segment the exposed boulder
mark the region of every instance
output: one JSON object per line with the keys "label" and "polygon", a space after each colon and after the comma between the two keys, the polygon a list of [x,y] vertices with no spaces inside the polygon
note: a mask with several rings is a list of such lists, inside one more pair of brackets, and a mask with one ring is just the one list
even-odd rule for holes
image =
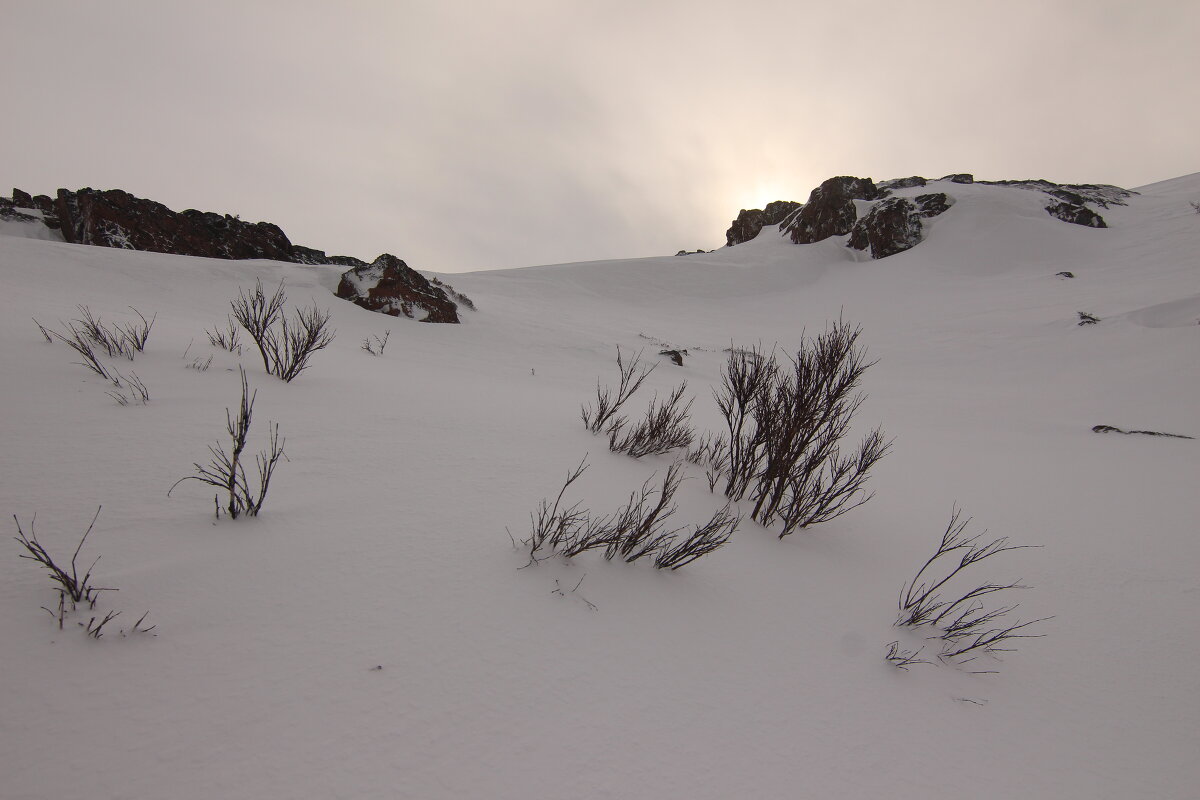
{"label": "exposed boulder", "polygon": [[961,184],[971,184],[975,182],[972,174],[968,173],[959,173],[944,176],[940,180]]}
{"label": "exposed boulder", "polygon": [[865,215],[856,221],[851,231],[847,246],[859,250],[869,250],[873,259],[884,258],[912,248],[924,238],[924,229],[922,219],[940,215],[954,202],[943,193],[932,193],[918,196],[912,200],[898,197],[890,197],[877,202]]}
{"label": "exposed boulder", "polygon": [[732,246],[754,239],[761,231],[762,227],[779,224],[802,205],[796,201],[772,201],[763,209],[742,209],[726,233],[727,246]]}
{"label": "exposed boulder", "polygon": [[909,249],[922,240],[922,228],[921,215],[916,205],[907,199],[894,197],[882,200],[873,206],[870,211],[854,223],[847,246],[857,250],[869,250],[872,259],[881,259]]}
{"label": "exposed boulder", "polygon": [[1050,215],[1065,222],[1095,228],[1106,228],[1107,224],[1099,214],[1082,205],[1052,200],[1045,208]]}
{"label": "exposed boulder", "polygon": [[357,266],[343,274],[336,292],[337,297],[349,300],[369,310],[394,316],[414,317],[418,308],[426,314],[420,321],[436,323],[459,323],[459,319],[456,306],[441,286],[435,286],[422,275],[391,254],[383,253],[373,263]]}
{"label": "exposed boulder", "polygon": [[927,218],[939,215],[949,209],[955,202],[953,198],[949,197],[944,193],[935,193],[925,194],[916,196],[914,200],[921,216]]}
{"label": "exposed boulder", "polygon": [[814,243],[835,235],[843,235],[851,232],[858,214],[853,200],[875,200],[884,197],[885,193],[878,188],[871,179],[846,176],[839,176],[825,181],[811,193],[808,202],[781,224],[781,232],[790,236],[792,242],[798,244]]}

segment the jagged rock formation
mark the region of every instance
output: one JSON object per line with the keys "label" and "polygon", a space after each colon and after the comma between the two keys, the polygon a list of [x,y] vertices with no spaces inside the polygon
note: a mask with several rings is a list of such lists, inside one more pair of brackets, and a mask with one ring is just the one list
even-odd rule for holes
{"label": "jagged rock formation", "polygon": [[742,209],[726,233],[727,246],[732,246],[756,238],[764,226],[777,225],[789,215],[801,207],[800,203],[792,201],[773,201],[763,209]]}
{"label": "jagged rock formation", "polygon": [[337,294],[367,308],[389,314],[413,317],[418,309],[424,312],[423,322],[459,322],[455,300],[473,309],[473,303],[444,283],[434,285],[393,255],[383,254],[370,264],[351,256],[328,256],[324,251],[293,244],[279,227],[267,222],[248,223],[234,216],[192,210],[176,212],[159,203],[137,197],[121,190],[97,190],[86,188],[74,191],[59,188],[56,199],[15,189],[11,200],[0,198],[0,218],[43,223],[48,228],[61,231],[64,240],[70,243],[222,259],[266,259],[313,265],[330,264],[353,268],[344,274]]}
{"label": "jagged rock formation", "polygon": [[136,197],[121,190],[100,191],[86,188],[75,192],[59,189],[55,207],[64,239],[70,243],[225,259],[264,259],[293,261],[292,244],[278,226],[266,222],[248,223],[236,217],[191,209],[176,213],[160,203]]}
{"label": "jagged rock formation", "polygon": [[[742,210],[726,234],[727,245],[732,246],[755,238],[767,224],[779,224],[780,233],[796,244],[814,243],[833,236],[849,234],[847,247],[870,252],[872,259],[884,258],[911,248],[922,240],[926,226],[923,221],[946,211],[954,202],[953,197],[943,192],[935,192],[910,198],[892,196],[893,192],[926,186],[931,183],[970,184],[1014,187],[1044,193],[1049,201],[1045,208],[1050,215],[1065,222],[1095,228],[1107,227],[1106,222],[1089,204],[1103,208],[1123,204],[1135,192],[1104,184],[1057,184],[1041,179],[1023,180],[977,181],[971,173],[955,173],[933,181],[916,176],[873,183],[869,178],[842,176],[829,179],[812,192],[806,204],[778,200],[766,209],[785,209],[778,222],[763,210]],[[872,203],[860,218],[858,213],[863,201]]]}
{"label": "jagged rock formation", "polygon": [[909,249],[923,240],[924,230],[922,219],[939,215],[949,208],[952,202],[943,192],[917,196],[913,200],[897,197],[887,198],[875,204],[868,213],[856,221],[851,231],[847,246],[859,250],[869,250],[872,259],[880,259]]}
{"label": "jagged rock formation", "polygon": [[1049,214],[1061,220],[1075,224],[1098,228],[1106,228],[1107,224],[1099,214],[1081,205],[1053,200],[1045,208]]}
{"label": "jagged rock formation", "polygon": [[394,316],[414,317],[416,309],[422,309],[426,314],[420,321],[429,322],[458,323],[459,319],[455,303],[449,299],[441,283],[436,286],[395,256],[386,253],[379,256],[373,263],[357,266],[343,274],[336,292],[337,297],[349,300],[367,309]]}
{"label": "jagged rock formation", "polygon": [[811,193],[808,201],[781,224],[781,231],[796,244],[806,244],[821,241],[831,236],[849,234],[857,218],[854,200],[877,200],[886,196],[870,179],[847,176],[840,176],[827,180]]}

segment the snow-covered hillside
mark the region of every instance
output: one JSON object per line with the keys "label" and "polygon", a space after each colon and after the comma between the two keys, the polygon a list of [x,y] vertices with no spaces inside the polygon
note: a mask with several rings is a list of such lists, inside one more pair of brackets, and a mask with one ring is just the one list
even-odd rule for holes
{"label": "snow-covered hillside", "polygon": [[[1200,173],[1151,186],[1105,213],[1107,230],[1065,224],[1046,215],[1040,195],[1017,187],[954,185],[955,205],[932,221],[919,247],[873,262],[832,240],[798,247],[772,235],[707,254],[454,275],[452,283],[478,305],[457,327],[386,318],[332,297],[341,268],[262,261],[216,261],[0,236],[0,510],[57,555],[68,558],[99,505],[103,508],[81,555],[105,588],[96,612],[122,611],[95,641],[78,626],[95,612],[75,611],[62,631],[42,607],[57,602],[48,579],[11,540],[0,553],[0,795],[6,798],[689,798],[877,797],[1194,798],[1200,783],[1195,724],[1200,713],[1199,440],[1093,433],[1096,424],[1200,437],[1200,214]],[[673,459],[617,456],[580,424],[579,407],[614,378],[617,346],[661,363],[631,405],[688,381],[697,428],[716,431],[720,419],[711,395],[730,345],[794,348],[838,316],[860,325],[871,356],[858,428],[881,424],[896,444],[872,474],[873,500],[842,518],[783,539],[747,520],[724,548],[676,572],[606,561],[596,553],[531,565],[509,538],[528,535],[529,514],[585,455],[591,465],[568,499],[607,513]],[[1001,554],[982,565],[987,581],[1024,580],[1016,618],[1054,617],[983,674],[936,662],[900,670],[884,661],[901,588],[934,551],[955,503],[974,519],[971,530],[1039,547]],[[338,338],[291,384],[267,375],[252,348],[239,356],[210,347],[205,331],[225,322],[230,300],[255,282],[285,283],[293,304],[329,307]],[[212,492],[194,481],[166,491],[225,437],[225,410],[239,401],[239,361],[257,392],[250,450],[265,445],[268,420],[278,421],[287,451],[259,518],[214,521]],[[117,368],[135,371],[151,392],[149,403],[120,406],[62,343],[46,343],[31,318],[59,330],[83,305],[113,323],[158,314],[145,353]],[[679,496],[679,524],[702,522],[724,503],[693,466]],[[362,339],[391,330],[382,357],[361,350]],[[146,610],[155,635],[120,635]],[[689,350],[681,368],[656,355],[665,346]],[[1101,319],[1080,327],[1079,311]]]}

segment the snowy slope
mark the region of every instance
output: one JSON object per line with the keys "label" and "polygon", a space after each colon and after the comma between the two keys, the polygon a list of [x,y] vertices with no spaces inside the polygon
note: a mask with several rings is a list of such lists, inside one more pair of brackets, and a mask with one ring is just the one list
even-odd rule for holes
{"label": "snowy slope", "polygon": [[[1200,637],[1196,632],[1200,441],[1092,433],[1098,423],[1200,436],[1200,296],[1199,174],[1145,187],[1099,231],[1050,219],[1039,195],[1018,188],[962,185],[920,246],[882,261],[866,261],[834,240],[796,247],[771,234],[712,254],[553,266],[453,276],[480,309],[458,327],[389,319],[332,298],[337,268],[195,259],[0,236],[0,512],[31,522],[51,553],[69,553],[99,505],[104,507],[83,555],[103,555],[95,571],[119,627],[149,610],[157,636],[87,638],[72,616],[63,632],[39,606],[55,602],[48,580],[10,544],[0,562],[3,701],[0,716],[0,795],[6,798],[531,798],[934,797],[960,791],[979,798],[1194,797],[1200,780],[1194,727],[1200,708]],[[673,574],[589,555],[527,567],[505,532],[525,536],[529,513],[587,452],[591,465],[572,498],[609,512],[670,459],[615,456],[578,421],[598,378],[611,382],[617,345],[657,359],[658,341],[690,350],[684,368],[662,363],[633,404],[688,380],[698,427],[716,429],[711,391],[730,343],[795,346],[838,315],[861,324],[872,357],[860,427],[882,423],[896,445],[872,477],[876,498],[850,515],[783,540],[747,521],[727,547]],[[985,676],[938,664],[898,671],[883,661],[900,588],[935,548],[954,502],[994,535],[1041,547],[997,556],[987,579],[1024,579],[1020,617],[1055,616]],[[258,394],[251,448],[262,446],[267,419],[279,421],[290,461],[281,465],[260,519],[214,522],[211,492],[191,481],[165,494],[224,434],[224,409],[238,402],[237,357],[211,348],[203,331],[224,321],[229,299],[255,280],[285,281],[292,301],[330,307],[338,337],[293,384],[267,376],[252,351],[240,357]],[[46,344],[29,317],[56,328],[82,303],[106,319],[127,320],[130,306],[157,317],[147,350],[132,366],[152,392],[149,404],[119,407],[62,344]],[[681,492],[680,522],[700,522],[721,504],[695,469]],[[361,351],[361,340],[392,329],[382,358]],[[1079,310],[1101,317],[1099,325],[1076,326]],[[213,354],[208,372],[186,367]]]}

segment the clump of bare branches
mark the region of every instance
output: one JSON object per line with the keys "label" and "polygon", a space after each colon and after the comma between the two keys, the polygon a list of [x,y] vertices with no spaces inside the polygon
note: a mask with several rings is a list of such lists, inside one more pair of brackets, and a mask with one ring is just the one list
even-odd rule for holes
{"label": "clump of bare branches", "polygon": [[915,651],[910,649],[901,648],[899,640],[891,642],[887,645],[888,649],[885,655],[885,660],[892,665],[899,669],[907,671],[908,667],[914,664],[930,664],[931,662],[923,660],[918,657],[924,648],[919,648]]}
{"label": "clump of bare branches", "polygon": [[[255,455],[258,477],[255,488],[247,477],[243,455],[247,443],[256,393],[250,393],[245,370],[239,367],[242,388],[240,405],[236,420],[227,407],[227,431],[231,439],[231,448],[228,454],[220,444],[208,447],[212,457],[208,465],[194,464],[197,474],[184,477],[175,483],[167,494],[184,481],[193,480],[216,487],[228,496],[224,511],[235,520],[240,516],[258,516],[265,500],[273,473],[284,454],[284,440],[279,438],[278,423],[268,422],[269,438],[268,448]],[[218,495],[213,498],[218,519],[222,510]]]}
{"label": "clump of bare branches", "polygon": [[14,537],[25,550],[19,557],[33,561],[47,570],[58,594],[57,611],[47,610],[56,617],[61,630],[68,604],[73,611],[78,604],[86,603],[89,608],[94,608],[100,592],[117,590],[111,588],[94,586],[92,582],[92,571],[100,558],[98,556],[81,575],[77,565],[77,559],[100,514],[101,506],[97,511],[73,553],[68,567],[60,566],[38,540],[35,532],[36,514],[30,522],[30,531],[26,535],[17,516],[13,517],[18,529],[18,536]]}
{"label": "clump of bare branches", "polygon": [[77,306],[81,316],[70,327],[80,333],[97,346],[103,349],[110,357],[123,356],[132,361],[137,353],[143,352],[156,316],[148,320],[135,308],[129,307],[139,317],[140,323],[117,323],[111,330],[105,326],[99,316],[94,315],[86,305]]}
{"label": "clump of bare branches", "polygon": [[259,349],[266,371],[289,383],[308,367],[312,356],[332,343],[336,333],[328,327],[330,313],[313,307],[295,309],[291,319],[283,312],[287,297],[282,280],[272,296],[267,296],[259,279],[253,292],[239,291],[239,297],[231,302],[233,319],[246,330]]}
{"label": "clump of bare branches", "polygon": [[657,552],[654,563],[656,568],[675,570],[713,551],[726,544],[741,522],[741,515],[732,511],[729,503],[717,510],[707,523],[696,525],[691,534],[679,537]]}
{"label": "clump of bare branches", "polygon": [[111,369],[109,379],[114,384],[114,389],[107,391],[108,396],[112,397],[119,405],[126,406],[135,400],[142,405],[146,405],[150,398],[149,390],[141,379],[132,371],[126,376],[115,369]]}
{"label": "clump of bare branches", "polygon": [[751,517],[765,526],[780,523],[780,538],[812,525],[830,521],[868,501],[873,496],[864,489],[871,469],[892,447],[879,427],[868,433],[854,450],[844,453],[840,446],[866,396],[857,390],[863,375],[872,364],[858,345],[861,329],[839,320],[817,337],[806,339],[789,365],[780,363],[774,352],[766,353],[759,347],[731,350],[715,397],[727,431],[693,454],[693,458],[709,467],[711,485],[716,486],[718,473],[724,475],[726,496],[735,501],[747,499],[753,503]]}
{"label": "clump of bare branches", "polygon": [[77,353],[83,361],[73,362],[88,369],[108,381],[115,381],[109,369],[100,359],[90,338],[81,330],[68,323],[66,327],[70,335],[65,335],[53,330],[48,331],[52,336],[60,340]]}
{"label": "clump of bare branches", "polygon": [[205,331],[212,346],[233,353],[241,354],[240,328],[236,320],[231,317],[227,317],[225,326]]}
{"label": "clump of bare branches", "polygon": [[1038,547],[1033,545],[1010,545],[1007,537],[985,540],[986,531],[969,536],[966,531],[972,519],[962,519],[960,508],[955,507],[937,550],[922,566],[900,594],[897,626],[915,628],[926,626],[943,645],[940,657],[944,660],[965,663],[980,654],[1010,651],[1012,640],[1023,638],[1036,638],[1042,635],[1023,632],[1031,626],[1044,621],[1050,617],[1009,624],[996,622],[1018,608],[1017,603],[994,605],[983,600],[999,593],[1028,588],[1020,581],[994,582],[961,581],[965,571],[988,558],[1009,551]]}
{"label": "clump of bare branches", "polygon": [[641,351],[630,360],[626,361],[619,345],[617,351],[617,364],[619,372],[618,386],[615,393],[608,387],[602,387],[597,380],[595,408],[587,404],[581,408],[581,416],[586,428],[596,435],[604,430],[621,407],[640,387],[650,373],[656,368],[657,364],[646,367],[641,365]]}
{"label": "clump of bare branches", "polygon": [[381,356],[390,337],[390,329],[386,329],[382,337],[375,335],[364,338],[360,348],[372,355]]}
{"label": "clump of bare branches", "polygon": [[521,543],[529,550],[528,566],[555,554],[570,558],[592,550],[602,550],[606,560],[619,560],[631,563],[647,557],[659,569],[677,569],[717,549],[728,541],[740,521],[740,516],[731,512],[728,505],[719,511],[705,524],[696,526],[690,534],[679,536],[681,528],[667,528],[667,522],[677,511],[674,497],[683,479],[683,462],[677,461],[668,467],[657,490],[653,475],[632,495],[627,503],[609,516],[595,517],[578,503],[568,506],[562,503],[567,490],[587,470],[586,457],[568,476],[554,501],[543,499],[531,517],[531,535]]}
{"label": "clump of bare branches", "polygon": [[674,449],[690,446],[694,438],[694,432],[689,424],[692,399],[684,402],[682,398],[687,386],[686,380],[676,388],[665,400],[660,402],[657,395],[652,400],[643,419],[632,427],[626,417],[614,417],[608,428],[610,450],[639,458],[647,455],[664,454]]}
{"label": "clump of bare branches", "polygon": [[101,353],[110,357],[121,356],[133,361],[137,353],[143,352],[156,316],[148,320],[137,309],[129,307],[139,317],[140,323],[118,323],[110,329],[87,306],[79,305],[80,318],[64,324],[68,335],[46,328],[34,320],[46,341],[60,340],[76,352],[82,360],[77,363],[113,384],[114,390],[107,393],[121,405],[128,405],[133,399],[145,404],[149,399],[149,393],[144,383],[133,373],[126,377],[115,368],[101,360]]}

